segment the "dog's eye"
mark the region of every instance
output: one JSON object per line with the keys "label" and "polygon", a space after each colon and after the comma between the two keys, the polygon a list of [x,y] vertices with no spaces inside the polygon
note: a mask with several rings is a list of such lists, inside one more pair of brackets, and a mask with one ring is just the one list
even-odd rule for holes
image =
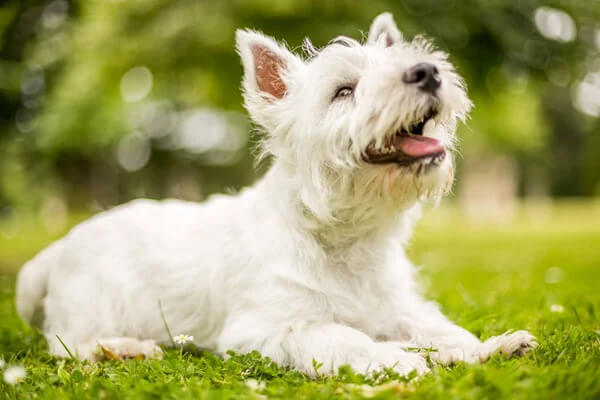
{"label": "dog's eye", "polygon": [[340,87],[336,92],[334,98],[334,100],[340,98],[347,97],[353,94],[354,88],[350,86],[343,86],[345,87]]}

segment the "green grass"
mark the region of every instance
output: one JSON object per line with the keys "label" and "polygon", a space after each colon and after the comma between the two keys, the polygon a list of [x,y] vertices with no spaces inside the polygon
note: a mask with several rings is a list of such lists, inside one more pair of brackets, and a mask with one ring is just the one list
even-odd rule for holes
{"label": "green grass", "polygon": [[[522,206],[515,220],[504,223],[472,223],[455,208],[427,212],[427,217],[418,227],[410,254],[417,264],[422,265],[422,281],[428,295],[437,301],[451,318],[484,339],[511,329],[530,329],[538,338],[540,346],[525,358],[509,360],[497,355],[484,365],[443,367],[436,366],[431,374],[416,380],[403,379],[391,373],[366,378],[345,370],[337,377],[312,380],[296,372],[279,368],[257,354],[234,356],[225,361],[211,354],[182,353],[170,349],[162,361],[114,361],[92,364],[57,359],[48,355],[43,337],[20,322],[14,311],[14,272],[23,259],[29,256],[53,236],[39,233],[33,225],[23,227],[19,246],[12,247],[7,239],[0,243],[5,274],[0,276],[0,355],[7,363],[26,366],[27,376],[23,383],[11,387],[0,380],[0,398],[137,398],[207,399],[234,398],[336,398],[349,399],[372,395],[381,398],[407,397],[432,399],[463,398],[544,398],[600,398],[600,205],[596,203],[565,203],[545,209]],[[265,382],[266,388],[254,392],[244,382],[249,379]],[[552,312],[550,308],[555,303],[565,308],[561,313]],[[32,244],[25,246],[27,234],[31,232]]]}

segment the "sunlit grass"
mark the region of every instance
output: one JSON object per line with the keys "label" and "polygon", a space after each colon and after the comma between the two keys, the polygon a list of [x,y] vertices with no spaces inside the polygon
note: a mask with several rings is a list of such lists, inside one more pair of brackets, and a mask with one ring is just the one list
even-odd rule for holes
{"label": "sunlit grass", "polygon": [[[456,207],[426,211],[426,218],[418,227],[409,252],[413,260],[422,267],[421,278],[427,294],[438,302],[450,317],[484,339],[511,329],[530,329],[538,338],[540,346],[526,358],[506,360],[498,355],[484,365],[459,365],[449,368],[435,367],[433,373],[420,380],[407,382],[392,374],[366,379],[347,370],[338,377],[312,380],[296,372],[281,369],[256,355],[235,356],[225,361],[210,354],[182,354],[177,350],[168,350],[163,361],[113,361],[92,365],[70,360],[61,361],[49,356],[42,337],[19,322],[14,310],[14,278],[12,272],[0,276],[0,356],[10,365],[24,365],[27,371],[26,381],[12,386],[0,381],[0,397],[29,397],[33,392],[44,398],[79,397],[104,398],[160,397],[179,398],[255,398],[264,395],[274,398],[357,398],[369,395],[385,398],[404,396],[419,398],[592,398],[600,396],[600,382],[597,371],[600,367],[600,208],[596,202],[520,207],[514,219],[494,222],[471,221]],[[43,233],[32,223],[11,238],[21,244],[12,248],[7,238],[0,241],[1,266],[13,271],[26,259],[56,235]],[[266,383],[265,389],[257,387],[251,379]],[[364,383],[377,387],[375,391],[359,385]]]}

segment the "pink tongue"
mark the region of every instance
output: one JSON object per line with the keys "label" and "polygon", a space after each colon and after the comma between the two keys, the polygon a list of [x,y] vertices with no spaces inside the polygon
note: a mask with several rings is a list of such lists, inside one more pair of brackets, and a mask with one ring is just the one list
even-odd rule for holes
{"label": "pink tongue", "polygon": [[444,152],[444,147],[435,139],[429,137],[419,136],[411,136],[397,135],[395,138],[395,147],[400,150],[409,157],[418,158]]}

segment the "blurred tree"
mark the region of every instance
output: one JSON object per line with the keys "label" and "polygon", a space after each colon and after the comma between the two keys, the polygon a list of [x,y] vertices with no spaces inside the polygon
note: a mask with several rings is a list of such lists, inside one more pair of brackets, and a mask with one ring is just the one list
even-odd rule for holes
{"label": "blurred tree", "polygon": [[250,130],[242,110],[239,89],[241,70],[233,45],[235,28],[252,27],[284,40],[296,49],[307,35],[320,47],[339,34],[357,37],[367,30],[374,15],[390,10],[407,38],[423,33],[434,38],[437,45],[451,53],[451,59],[465,77],[476,106],[467,129],[463,129],[464,153],[501,153],[513,155],[519,161],[522,183],[547,177],[553,195],[591,195],[600,192],[600,101],[593,99],[595,74],[600,74],[600,3],[596,0],[567,1],[511,0],[418,0],[357,2],[346,0],[315,2],[307,0],[233,0],[214,2],[190,0],[118,0],[104,1],[31,0],[9,2],[0,7],[0,203],[34,205],[48,193],[58,193],[79,207],[93,201],[102,206],[112,205],[136,196],[200,198],[224,187],[238,187],[254,180],[251,151],[257,135],[245,136]]}

